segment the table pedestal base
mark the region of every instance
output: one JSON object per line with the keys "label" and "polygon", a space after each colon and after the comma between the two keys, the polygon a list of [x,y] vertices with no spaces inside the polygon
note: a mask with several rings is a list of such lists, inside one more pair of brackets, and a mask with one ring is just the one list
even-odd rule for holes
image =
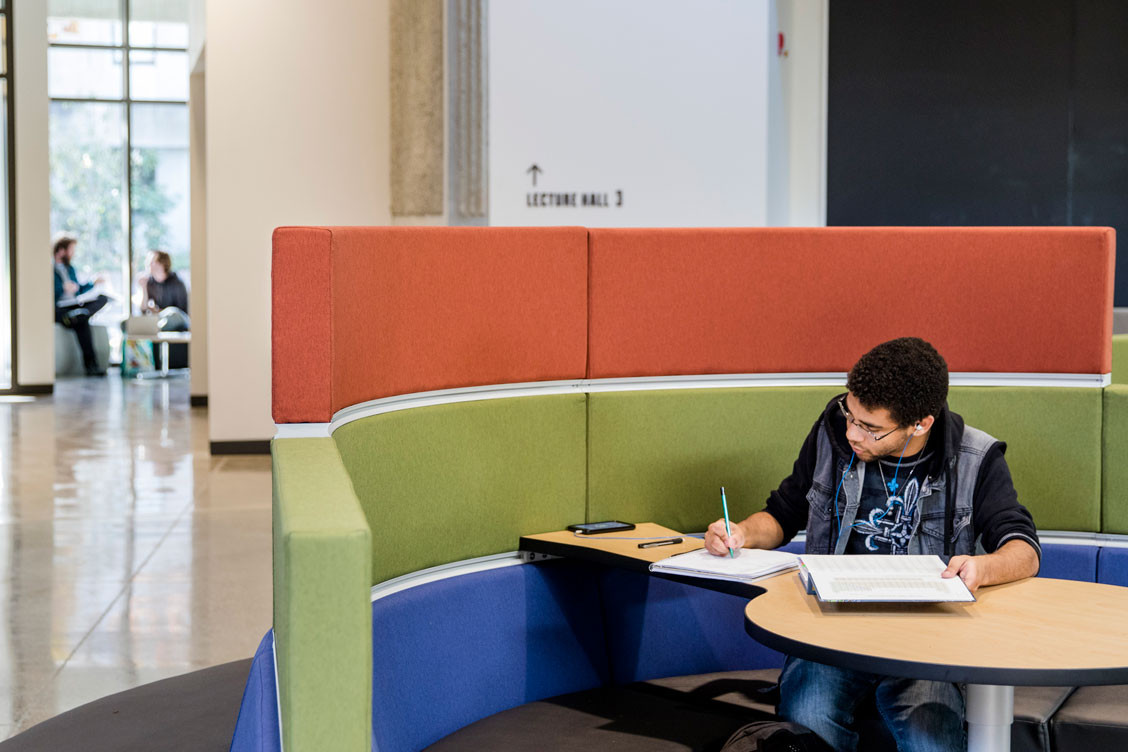
{"label": "table pedestal base", "polygon": [[1013,720],[1014,690],[1012,686],[967,684],[966,715],[968,730],[968,752],[1009,752],[1011,745],[1011,727]]}

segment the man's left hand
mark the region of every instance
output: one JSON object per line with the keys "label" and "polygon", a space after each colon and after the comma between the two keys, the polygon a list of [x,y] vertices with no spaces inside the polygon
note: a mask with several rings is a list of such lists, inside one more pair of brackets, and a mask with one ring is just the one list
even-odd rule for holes
{"label": "man's left hand", "polygon": [[953,556],[942,574],[944,578],[959,576],[970,591],[975,592],[978,588],[1010,582],[1038,574],[1040,561],[1037,550],[1025,540],[1013,539],[1008,541],[995,552],[976,556],[964,555]]}
{"label": "man's left hand", "polygon": [[977,556],[957,555],[951,558],[947,568],[940,574],[944,578],[951,578],[959,575],[970,592],[975,592],[981,584],[982,577]]}

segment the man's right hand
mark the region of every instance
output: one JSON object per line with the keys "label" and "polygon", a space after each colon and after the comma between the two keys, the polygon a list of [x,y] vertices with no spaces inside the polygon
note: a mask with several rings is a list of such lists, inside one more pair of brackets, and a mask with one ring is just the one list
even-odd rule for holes
{"label": "man's right hand", "polygon": [[719,519],[708,526],[705,537],[705,549],[712,554],[720,556],[729,555],[729,549],[736,549],[743,548],[746,541],[744,530],[740,524],[730,522],[731,536],[726,534],[726,527],[724,519]]}
{"label": "man's right hand", "polygon": [[64,294],[68,296],[72,296],[77,293],[78,285],[73,282],[69,281],[65,281],[63,284],[63,288]]}

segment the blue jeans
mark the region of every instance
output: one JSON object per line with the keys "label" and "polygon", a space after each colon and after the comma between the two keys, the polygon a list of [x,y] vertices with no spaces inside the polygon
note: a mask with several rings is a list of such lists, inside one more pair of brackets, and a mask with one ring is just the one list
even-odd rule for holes
{"label": "blue jeans", "polygon": [[783,718],[809,728],[839,752],[851,752],[857,749],[858,739],[854,726],[856,708],[872,691],[879,712],[896,741],[899,752],[963,752],[968,747],[964,725],[964,698],[959,688],[951,683],[897,678],[844,669],[788,656],[780,678],[781,700],[779,711]]}

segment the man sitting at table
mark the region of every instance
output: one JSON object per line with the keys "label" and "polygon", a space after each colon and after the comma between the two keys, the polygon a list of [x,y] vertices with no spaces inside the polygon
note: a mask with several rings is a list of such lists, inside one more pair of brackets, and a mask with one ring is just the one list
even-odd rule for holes
{"label": "man sitting at table", "polygon": [[[970,590],[1036,575],[1040,562],[1040,548],[1031,514],[1019,503],[1004,456],[1005,444],[972,427],[947,407],[948,364],[930,344],[919,338],[900,338],[878,345],[859,359],[847,377],[847,392],[831,400],[808,434],[790,475],[769,496],[765,509],[732,526],[727,537],[723,518],[709,526],[704,543],[711,554],[727,555],[729,548],[777,548],[805,527],[807,554],[937,554],[949,562],[943,577],[959,576]],[[965,750],[964,699],[956,684],[882,676],[788,657],[780,677],[780,715],[813,730],[836,750],[856,750],[858,740],[853,718],[860,702],[872,695],[901,752]],[[873,634],[872,641],[914,639],[912,634]],[[977,542],[986,553],[976,554]]]}

